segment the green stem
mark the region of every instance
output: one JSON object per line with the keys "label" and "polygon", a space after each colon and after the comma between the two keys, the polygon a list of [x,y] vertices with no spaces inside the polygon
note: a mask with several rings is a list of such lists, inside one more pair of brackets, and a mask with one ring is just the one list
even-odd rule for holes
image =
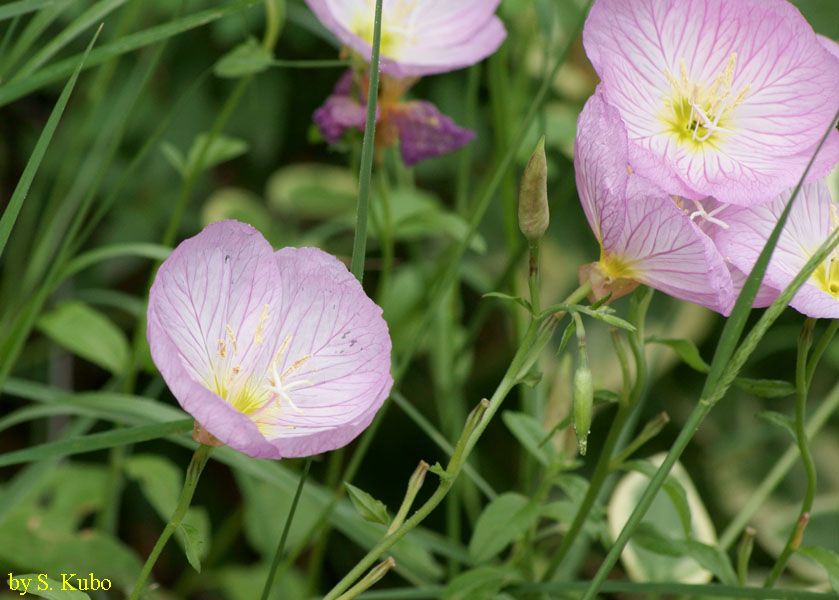
{"label": "green stem", "polygon": [[266,26],[262,44],[265,49],[271,51],[276,45],[283,24],[285,8],[285,0],[265,0],[266,20]]}
{"label": "green stem", "polygon": [[540,289],[541,287],[539,263],[540,253],[540,244],[537,242],[529,244],[529,274],[528,278],[530,297],[532,310],[534,314],[539,314],[540,310]]}
{"label": "green stem", "polygon": [[286,542],[296,510],[298,502],[312,462],[312,457],[306,459],[290,509],[286,519],[285,525],[264,586],[261,598],[263,600],[267,600],[274,583],[277,572],[285,547]]}
{"label": "green stem", "polygon": [[816,368],[823,354],[839,328],[839,319],[832,319],[829,324],[826,330],[815,346],[811,354],[810,360],[808,362],[806,376],[806,385],[808,389],[810,385]]}
{"label": "green stem", "polygon": [[142,569],[129,600],[137,600],[140,596],[146,580],[150,574],[152,569],[165,545],[168,540],[180,524],[188,509],[201,473],[213,449],[211,446],[201,444],[195,451],[188,467],[183,488],[175,512],[163,531],[145,563]]}
{"label": "green stem", "polygon": [[800,537],[799,525],[803,517],[811,510],[816,490],[816,468],[809,447],[807,434],[805,429],[806,403],[808,392],[808,353],[812,342],[815,319],[806,318],[799,339],[796,366],[796,400],[795,431],[797,444],[806,475],[806,487],[805,494],[796,524],[792,529],[786,543],[773,568],[764,582],[764,588],[772,587],[782,573],[789,558],[800,542]]}
{"label": "green stem", "polygon": [[[757,488],[747,503],[738,513],[721,535],[718,546],[723,550],[727,550],[736,540],[741,531],[745,528],[757,511],[794,465],[799,452],[797,443],[793,443],[774,466]],[[827,422],[830,417],[839,407],[839,383],[837,383],[813,415],[807,424],[806,431],[809,438],[815,436]]]}
{"label": "green stem", "polygon": [[352,255],[351,270],[352,274],[361,282],[363,278],[367,238],[367,228],[372,167],[374,152],[374,144],[376,121],[376,111],[379,83],[379,61],[381,41],[382,9],[382,0],[376,0],[374,22],[370,73],[367,97],[367,109],[360,168],[358,201],[356,215],[356,224]]}
{"label": "green stem", "polygon": [[651,288],[641,288],[634,294],[630,314],[630,322],[637,328],[630,337],[630,344],[636,364],[636,378],[630,394],[626,401],[621,403],[608,432],[585,495],[567,532],[564,536],[560,546],[552,558],[548,567],[541,578],[542,582],[551,580],[564,559],[575,542],[587,519],[605,481],[610,472],[610,463],[624,427],[640,397],[646,384],[647,371],[645,355],[643,351],[645,322],[645,318],[652,294]]}

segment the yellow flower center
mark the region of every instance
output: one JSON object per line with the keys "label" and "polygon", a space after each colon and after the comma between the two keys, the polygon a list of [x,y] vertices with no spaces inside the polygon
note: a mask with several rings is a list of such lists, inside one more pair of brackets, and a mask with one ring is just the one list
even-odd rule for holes
{"label": "yellow flower center", "polygon": [[[311,381],[304,379],[291,380],[293,376],[312,356],[306,355],[293,362],[281,375],[278,368],[291,341],[291,336],[287,337],[275,354],[265,373],[249,372],[236,362],[239,350],[237,341],[232,328],[228,324],[226,328],[227,338],[218,340],[218,348],[215,363],[210,366],[211,371],[210,380],[205,381],[206,387],[228,402],[234,409],[250,418],[268,438],[277,437],[277,428],[273,423],[283,408],[284,403],[298,413],[305,412],[292,401],[291,392],[302,387],[314,385]],[[265,304],[254,334],[253,346],[260,346],[263,342],[263,335],[269,316],[269,305]]]}
{"label": "yellow flower center", "polygon": [[814,272],[812,277],[818,287],[838,300],[839,300],[839,256],[831,256],[818,266]]}
{"label": "yellow flower center", "polygon": [[726,136],[732,133],[732,112],[743,100],[751,87],[749,83],[736,93],[731,88],[737,57],[736,53],[732,53],[723,71],[718,74],[713,84],[707,88],[702,84],[691,81],[688,76],[685,61],[680,59],[680,77],[676,77],[668,69],[664,71],[671,86],[671,94],[664,98],[664,106],[660,117],[669,133],[682,145],[695,152],[708,147],[717,149]]}
{"label": "yellow flower center", "polygon": [[[404,45],[415,41],[414,14],[420,0],[396,0],[383,11],[380,52],[384,56],[394,59],[398,58]],[[373,0],[368,0],[364,9],[356,11],[348,27],[351,31],[366,41],[372,46],[373,41],[375,4]]]}
{"label": "yellow flower center", "polygon": [[610,282],[614,282],[623,279],[633,279],[637,276],[637,272],[631,267],[631,263],[614,253],[606,254],[601,246],[601,253],[600,264],[602,272]]}

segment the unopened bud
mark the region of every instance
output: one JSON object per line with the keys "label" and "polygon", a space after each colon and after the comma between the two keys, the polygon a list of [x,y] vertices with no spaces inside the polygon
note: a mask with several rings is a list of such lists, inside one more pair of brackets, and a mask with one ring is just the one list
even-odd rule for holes
{"label": "unopened bud", "polygon": [[665,412],[661,412],[655,417],[647,423],[642,431],[638,436],[642,444],[656,436],[670,421],[669,415]]}
{"label": "unopened bud", "polygon": [[574,426],[580,454],[585,456],[587,449],[587,437],[591,426],[594,391],[592,375],[586,360],[582,359],[585,353],[581,353],[581,359],[574,375],[574,392],[573,396]]}
{"label": "unopened bud", "polygon": [[549,213],[547,189],[547,163],[545,151],[545,137],[542,135],[525,169],[520,186],[518,215],[520,230],[531,244],[535,243],[544,235],[549,223]]}
{"label": "unopened bud", "polygon": [[384,577],[388,571],[395,567],[396,563],[392,557],[388,557],[386,560],[372,568],[369,573],[354,586],[341,595],[337,600],[351,600],[367,590]]}
{"label": "unopened bud", "polygon": [[467,417],[462,436],[467,437],[471,435],[482,419],[490,405],[489,401],[485,398],[480,401],[480,402],[470,413]]}
{"label": "unopened bud", "polygon": [[410,478],[405,496],[399,510],[387,530],[386,535],[390,535],[400,527],[406,518],[407,514],[424,482],[426,473],[429,469],[429,464],[421,460],[419,464]]}

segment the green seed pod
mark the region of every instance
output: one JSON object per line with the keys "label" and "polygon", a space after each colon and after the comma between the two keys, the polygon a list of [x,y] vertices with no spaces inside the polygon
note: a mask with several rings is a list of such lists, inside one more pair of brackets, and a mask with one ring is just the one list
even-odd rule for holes
{"label": "green seed pod", "polygon": [[534,244],[544,235],[549,223],[549,213],[547,187],[547,164],[545,150],[545,137],[542,135],[525,169],[520,186],[518,216],[520,229],[530,243]]}
{"label": "green seed pod", "polygon": [[581,353],[581,359],[574,375],[574,393],[573,398],[574,420],[574,427],[580,454],[585,456],[587,449],[587,437],[591,426],[594,391],[592,375],[586,360],[582,359],[585,353]]}

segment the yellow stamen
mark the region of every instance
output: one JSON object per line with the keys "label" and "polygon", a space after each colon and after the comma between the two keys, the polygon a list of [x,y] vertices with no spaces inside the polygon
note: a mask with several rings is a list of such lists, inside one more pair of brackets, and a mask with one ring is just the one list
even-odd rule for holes
{"label": "yellow stamen", "polygon": [[262,312],[256,331],[254,335],[254,345],[258,346],[262,344],[263,340],[263,334],[264,328],[268,320],[268,312],[270,307],[269,304],[264,304]]}

